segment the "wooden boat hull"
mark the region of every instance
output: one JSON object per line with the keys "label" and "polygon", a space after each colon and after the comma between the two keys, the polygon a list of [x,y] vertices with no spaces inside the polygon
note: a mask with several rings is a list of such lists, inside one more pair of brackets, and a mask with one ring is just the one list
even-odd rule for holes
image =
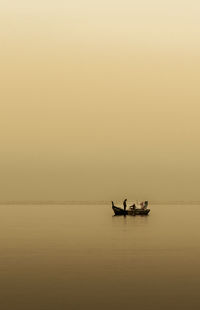
{"label": "wooden boat hull", "polygon": [[150,209],[146,209],[142,210],[144,209],[127,210],[125,211],[124,209],[114,206],[112,206],[113,212],[114,210],[115,215],[125,215],[123,216],[130,215],[134,216],[137,215],[148,215],[150,211]]}

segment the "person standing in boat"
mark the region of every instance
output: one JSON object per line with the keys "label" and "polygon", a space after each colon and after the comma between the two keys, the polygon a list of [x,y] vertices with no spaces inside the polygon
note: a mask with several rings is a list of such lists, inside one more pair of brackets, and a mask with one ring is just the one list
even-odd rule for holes
{"label": "person standing in boat", "polygon": [[126,203],[127,199],[126,199],[123,201],[124,211],[126,211],[127,204]]}

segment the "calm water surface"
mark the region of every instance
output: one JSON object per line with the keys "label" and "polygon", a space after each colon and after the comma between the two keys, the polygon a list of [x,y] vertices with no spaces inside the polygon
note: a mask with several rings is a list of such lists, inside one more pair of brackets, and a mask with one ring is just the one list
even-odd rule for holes
{"label": "calm water surface", "polygon": [[200,309],[200,303],[200,206],[185,205],[181,206],[152,206],[150,215],[146,217],[114,217],[109,206],[86,205],[76,206],[52,206],[48,205],[34,206],[0,206],[0,310],[23,310],[102,309],[155,309]]}

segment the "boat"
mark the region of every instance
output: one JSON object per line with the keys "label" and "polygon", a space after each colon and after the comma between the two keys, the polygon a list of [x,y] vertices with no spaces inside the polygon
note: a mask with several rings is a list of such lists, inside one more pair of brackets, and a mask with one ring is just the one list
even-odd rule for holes
{"label": "boat", "polygon": [[123,216],[130,215],[134,216],[137,215],[148,215],[150,211],[150,209],[147,209],[148,203],[148,201],[145,201],[144,205],[140,208],[136,208],[132,206],[129,209],[125,210],[119,207],[115,206],[113,202],[112,203],[112,208],[116,216],[123,215]]}

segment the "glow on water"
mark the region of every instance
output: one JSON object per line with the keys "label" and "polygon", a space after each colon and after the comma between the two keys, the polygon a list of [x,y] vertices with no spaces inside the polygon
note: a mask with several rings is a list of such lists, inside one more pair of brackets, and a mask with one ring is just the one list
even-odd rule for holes
{"label": "glow on water", "polygon": [[0,241],[1,245],[0,268],[0,276],[1,280],[0,289],[1,309],[6,310],[15,309],[26,310],[45,309],[49,310],[56,309],[133,309],[134,306],[138,309],[198,309],[200,302],[198,297],[200,284],[200,270],[199,266],[200,256],[200,205],[153,205],[149,216],[145,217],[135,216],[120,217],[114,216],[110,205],[82,205],[0,205]]}

